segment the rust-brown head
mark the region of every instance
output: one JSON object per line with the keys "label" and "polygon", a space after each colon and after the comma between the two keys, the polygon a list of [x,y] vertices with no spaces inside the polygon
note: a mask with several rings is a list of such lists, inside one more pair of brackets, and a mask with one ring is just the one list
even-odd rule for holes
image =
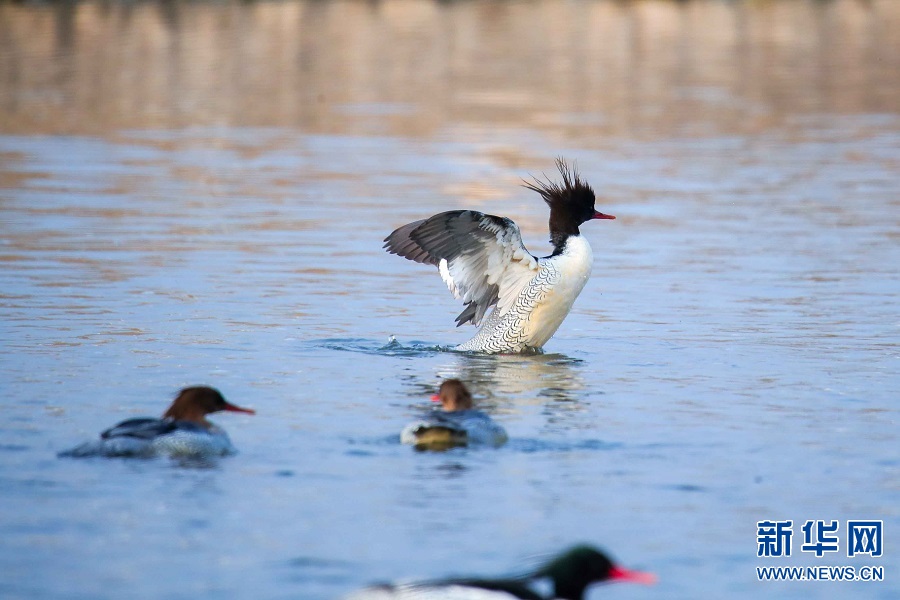
{"label": "rust-brown head", "polygon": [[439,394],[432,396],[432,400],[441,402],[444,410],[449,412],[473,409],[473,403],[472,396],[464,384],[458,379],[448,379],[443,382],[439,389]]}
{"label": "rust-brown head", "polygon": [[179,394],[162,417],[175,420],[192,422],[208,428],[210,424],[206,419],[206,415],[221,411],[228,411],[255,414],[254,410],[240,407],[226,401],[220,392],[213,388],[205,386],[195,386],[182,389]]}

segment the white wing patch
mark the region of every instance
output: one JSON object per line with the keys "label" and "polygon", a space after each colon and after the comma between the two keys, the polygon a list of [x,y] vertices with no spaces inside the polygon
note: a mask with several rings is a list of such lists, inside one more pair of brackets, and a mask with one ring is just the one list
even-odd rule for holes
{"label": "white wing patch", "polygon": [[505,314],[514,303],[519,293],[537,274],[538,266],[537,260],[524,249],[518,227],[509,220],[509,226],[502,227],[492,222],[482,225],[482,229],[495,234],[491,237],[476,238],[478,242],[471,251],[464,252],[451,260],[442,259],[439,264],[439,271],[453,296],[467,304],[474,303],[477,309],[475,324],[480,324],[484,313],[495,302],[501,314]]}
{"label": "white wing patch", "polygon": [[456,299],[460,299],[457,287],[450,273],[447,259],[441,259],[439,263],[439,273],[442,279],[448,287],[450,291]]}
{"label": "white wing patch", "polygon": [[388,251],[416,261],[436,264],[443,280],[452,294],[467,305],[456,321],[460,324],[470,321],[478,326],[488,309],[496,304],[500,314],[504,314],[511,308],[519,294],[538,273],[538,260],[524,248],[519,228],[511,220],[470,210],[441,213],[428,219],[406,225],[394,231],[386,240],[385,246]]}

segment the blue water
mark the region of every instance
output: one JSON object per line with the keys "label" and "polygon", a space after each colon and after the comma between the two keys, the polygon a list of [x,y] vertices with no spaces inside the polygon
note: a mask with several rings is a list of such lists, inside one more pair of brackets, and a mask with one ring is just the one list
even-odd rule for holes
{"label": "blue water", "polygon": [[[756,597],[760,592],[830,597],[836,584],[756,583],[756,565],[865,564],[845,557],[757,559],[755,529],[758,519],[794,519],[796,547],[803,519],[884,519],[887,545],[898,522],[897,364],[899,272],[897,188],[893,172],[876,164],[841,166],[835,158],[861,148],[895,160],[895,133],[876,133],[860,143],[832,139],[812,150],[777,139],[726,179],[711,177],[719,167],[717,140],[675,141],[642,149],[652,177],[627,181],[603,153],[579,152],[586,178],[635,188],[609,207],[620,219],[584,227],[596,254],[594,275],[562,328],[539,356],[480,356],[446,350],[470,333],[452,328],[456,305],[433,270],[381,252],[379,241],[394,225],[446,208],[449,200],[414,191],[445,177],[402,168],[403,140],[385,141],[400,183],[365,185],[384,176],[376,158],[373,171],[348,171],[359,187],[323,178],[296,187],[297,198],[283,199],[271,181],[294,176],[291,158],[262,174],[225,156],[205,167],[219,192],[213,196],[170,178],[181,157],[158,156],[144,146],[149,133],[120,144],[88,139],[1,138],[0,150],[21,156],[5,168],[24,175],[21,187],[4,191],[3,366],[6,414],[2,451],[3,596],[16,597],[333,597],[372,580],[457,573],[502,573],[578,540],[601,544],[627,565],[657,572],[658,588],[604,587],[606,597]],[[127,417],[159,414],[179,386],[213,384],[235,402],[257,408],[257,416],[218,415],[241,454],[204,466],[165,461],[59,460],[54,454]],[[446,376],[467,380],[481,405],[508,429],[512,441],[498,450],[420,454],[398,444],[398,434]],[[334,165],[330,153],[357,147],[357,139],[299,140],[317,164]],[[542,203],[514,191],[524,202],[497,201],[495,212],[539,223]],[[866,584],[877,598],[896,593],[888,544],[886,582]],[[133,156],[144,156],[142,191],[128,188]],[[434,171],[450,170],[453,154],[433,145]],[[541,228],[525,232],[527,244],[540,247]],[[228,182],[254,187],[253,203]],[[760,171],[773,180],[770,190],[754,185]],[[184,188],[177,196],[153,188]]]}
{"label": "blue water", "polygon": [[[113,123],[109,127],[55,134],[46,122],[30,132],[0,128],[0,512],[0,595],[4,598],[334,598],[373,581],[516,572],[577,541],[600,545],[624,565],[657,574],[656,587],[619,584],[594,588],[588,598],[897,598],[900,594],[897,534],[900,529],[900,244],[900,115],[885,110],[797,110],[747,130],[718,121],[733,105],[694,115],[686,130],[645,130],[593,138],[584,129],[607,127],[603,111],[537,108],[532,116],[491,130],[493,114],[455,113],[436,131],[385,122],[428,111],[429,99],[383,97],[376,85],[334,108],[358,125],[235,124]],[[599,195],[598,208],[619,218],[583,226],[595,254],[594,275],[544,354],[490,357],[448,350],[474,333],[452,325],[460,309],[433,269],[383,253],[382,240],[394,227],[450,208],[473,208],[515,219],[533,253],[547,254],[546,207],[519,180],[552,167],[556,154],[575,160]],[[179,387],[209,384],[257,415],[214,414],[240,453],[212,461],[59,459],[55,455],[125,418],[160,415]],[[399,444],[399,433],[447,377],[460,377],[511,437],[503,448],[421,453]],[[756,566],[883,565],[884,582],[758,582]],[[847,558],[844,525],[854,518],[884,521],[884,556]],[[789,559],[757,557],[757,521],[794,521],[794,553]],[[820,558],[800,550],[803,524],[809,518],[840,521],[841,550]],[[260,3],[236,9],[258,17],[302,5]],[[459,20],[485,4],[459,3],[444,9]],[[691,10],[719,12],[722,4],[693,2]],[[688,87],[711,103],[716,88]],[[766,103],[749,91],[750,115]],[[1,116],[14,113],[0,92]],[[851,10],[844,2],[813,10]]]}

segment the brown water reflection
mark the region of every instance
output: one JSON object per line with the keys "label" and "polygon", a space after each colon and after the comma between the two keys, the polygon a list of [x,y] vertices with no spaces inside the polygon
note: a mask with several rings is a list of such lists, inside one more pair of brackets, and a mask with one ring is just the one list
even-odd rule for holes
{"label": "brown water reflection", "polygon": [[894,0],[646,1],[432,2],[392,0],[382,2],[138,3],[81,2],[46,5],[0,4],[0,132],[107,134],[122,129],[203,126],[280,126],[327,133],[378,133],[424,137],[462,128],[466,137],[484,136],[505,126],[524,127],[593,145],[599,136],[639,136],[747,133],[778,126],[795,114],[895,112],[900,92],[900,4]]}

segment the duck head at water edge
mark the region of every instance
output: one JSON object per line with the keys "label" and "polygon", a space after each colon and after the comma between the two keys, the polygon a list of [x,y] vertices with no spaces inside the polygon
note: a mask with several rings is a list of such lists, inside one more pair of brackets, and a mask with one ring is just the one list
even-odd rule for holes
{"label": "duck head at water edge", "polygon": [[449,412],[473,409],[473,402],[471,394],[464,384],[458,379],[449,379],[442,382],[439,389],[439,393],[431,397],[432,402],[440,402],[444,411]]}
{"label": "duck head at water edge", "polygon": [[591,546],[582,545],[574,547],[560,555],[535,572],[534,577],[547,577],[552,581],[554,589],[554,598],[569,600],[581,600],[586,589],[592,584],[604,582],[626,582],[646,584],[653,584],[657,581],[654,574],[627,569],[615,564],[605,553]]}

